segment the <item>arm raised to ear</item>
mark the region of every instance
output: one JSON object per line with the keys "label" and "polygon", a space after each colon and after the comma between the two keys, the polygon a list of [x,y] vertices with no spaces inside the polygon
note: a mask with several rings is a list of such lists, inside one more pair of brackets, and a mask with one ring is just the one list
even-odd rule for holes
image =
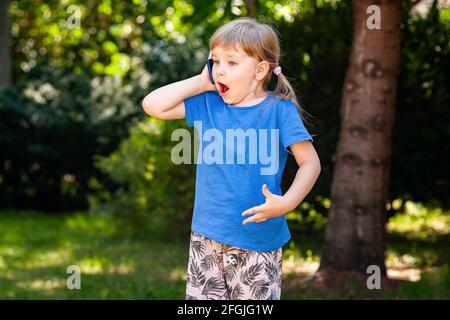
{"label": "arm raised to ear", "polygon": [[166,120],[177,119],[181,119],[185,117],[185,111],[184,100],[192,96],[197,95],[206,91],[216,90],[216,86],[211,83],[207,64],[203,69],[202,73],[187,79],[172,83],[154,90],[145,97],[142,102],[142,106],[145,112],[149,115],[156,118]]}
{"label": "arm raised to ear", "polygon": [[200,75],[198,75],[193,77],[166,85],[155,90],[148,94],[142,101],[142,106],[145,112],[149,115],[156,118],[166,120],[184,118],[185,115],[184,100],[192,96],[199,94],[203,92],[201,86]]}

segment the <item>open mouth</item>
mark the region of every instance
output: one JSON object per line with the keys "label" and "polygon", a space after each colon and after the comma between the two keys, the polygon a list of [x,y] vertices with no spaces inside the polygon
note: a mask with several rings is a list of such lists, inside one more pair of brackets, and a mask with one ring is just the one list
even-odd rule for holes
{"label": "open mouth", "polygon": [[222,96],[226,94],[226,93],[229,89],[230,88],[226,85],[222,83],[218,82],[217,83],[218,91],[220,96]]}

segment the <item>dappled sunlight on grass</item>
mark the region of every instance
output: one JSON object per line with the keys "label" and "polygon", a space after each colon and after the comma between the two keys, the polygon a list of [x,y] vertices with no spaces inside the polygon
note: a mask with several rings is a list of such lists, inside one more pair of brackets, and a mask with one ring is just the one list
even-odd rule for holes
{"label": "dappled sunlight on grass", "polygon": [[[404,211],[392,217],[387,225],[387,231],[390,233],[396,233],[401,234],[410,239],[418,239],[430,241],[435,241],[440,236],[447,236],[447,240],[450,235],[450,212],[443,212],[442,208],[437,207],[435,208],[427,207],[420,203],[415,203],[411,201],[406,201],[404,205]],[[394,203],[402,200],[396,199]]]}
{"label": "dappled sunlight on grass", "polygon": [[118,274],[126,274],[130,273],[134,271],[134,260],[129,258],[127,262],[114,262],[104,257],[87,257],[82,259],[81,263],[79,264],[80,268],[82,274],[99,274],[104,273],[113,274],[117,273]]}
{"label": "dappled sunlight on grass", "polygon": [[58,278],[54,278],[46,280],[40,279],[27,282],[23,281],[21,281],[17,282],[17,286],[18,288],[35,290],[44,291],[52,290],[56,288],[61,288],[66,287],[66,282],[64,279]]}
{"label": "dappled sunlight on grass", "polygon": [[70,261],[72,256],[72,252],[70,248],[60,248],[50,251],[39,252],[39,251],[30,253],[30,259],[23,264],[24,267],[28,269],[43,267],[57,266],[66,264]]}
{"label": "dappled sunlight on grass", "polygon": [[[181,241],[162,242],[147,236],[132,238],[117,231],[117,221],[107,217],[84,214],[80,212],[55,216],[36,213],[14,212],[0,212],[0,221],[2,228],[0,235],[0,280],[2,287],[0,298],[21,299],[184,299],[189,243],[189,234]],[[448,213],[417,204],[405,205],[405,212],[392,217],[388,224],[388,240],[386,254],[388,278],[408,281],[412,285],[401,289],[392,297],[426,297],[420,290],[432,296],[448,296],[448,281],[449,247]],[[323,208],[329,207],[328,199],[320,198],[316,204],[302,207],[302,215],[298,212],[291,215],[290,223],[296,224],[291,233],[293,237],[283,249],[283,283],[292,285],[294,292],[307,287],[319,267],[325,219],[321,214]],[[78,265],[81,271],[81,290],[70,290],[66,288],[67,270],[68,265]],[[327,298],[323,293],[310,293],[306,290],[301,293],[300,297]]]}
{"label": "dappled sunlight on grass", "polygon": [[185,281],[187,277],[187,272],[186,268],[176,268],[172,270],[171,269],[169,278],[173,281],[176,281],[181,280]]}
{"label": "dappled sunlight on grass", "polygon": [[440,207],[407,201],[404,204],[401,199],[397,199],[392,202],[392,206],[397,210],[403,205],[403,211],[390,218],[387,224],[388,241],[386,252],[386,265],[388,269],[388,274],[390,278],[416,282],[421,280],[423,273],[433,270],[437,266],[450,264],[450,212],[444,211]]}
{"label": "dappled sunlight on grass", "polygon": [[409,281],[419,281],[421,277],[421,273],[423,270],[419,268],[418,257],[410,254],[400,254],[396,251],[389,248],[386,252],[386,260],[387,274],[389,278],[394,279]]}
{"label": "dappled sunlight on grass", "polygon": [[392,279],[409,281],[412,282],[416,282],[420,280],[422,270],[415,268],[409,268],[397,270],[397,269],[396,269],[391,268],[387,269],[387,274],[388,278]]}
{"label": "dappled sunlight on grass", "polygon": [[420,252],[406,253],[402,253],[402,250],[388,249],[386,252],[386,263],[388,267],[399,269],[405,268],[420,267],[430,267],[437,264],[438,260],[438,253],[434,252],[428,252],[420,250]]}
{"label": "dappled sunlight on grass", "polygon": [[319,252],[314,252],[310,249],[306,249],[304,246],[296,244],[295,242],[291,240],[283,251],[283,257],[282,272],[285,277],[292,273],[296,274],[307,275],[312,275],[316,271],[319,266],[320,260]]}
{"label": "dappled sunlight on grass", "polygon": [[410,299],[450,299],[450,270],[447,264],[442,266],[429,268],[425,270],[421,270],[421,278],[417,281],[403,282],[395,291],[387,292],[383,295],[386,299],[402,299],[406,297]]}
{"label": "dappled sunlight on grass", "polygon": [[[387,240],[386,259],[387,275],[389,279],[401,281],[412,286],[400,286],[397,293],[392,293],[389,297],[416,297],[427,298],[427,294],[421,294],[420,289],[427,293],[429,297],[449,297],[450,293],[447,267],[450,262],[450,214],[435,206],[407,201],[403,205],[404,210],[391,218],[387,224],[388,242]],[[291,221],[299,224],[295,227],[296,233],[294,233],[295,243],[290,243],[284,248],[283,275],[288,287],[294,286],[298,288],[298,296],[294,294],[295,298],[330,298],[329,294],[316,292],[308,293],[307,285],[312,278],[320,264],[320,254],[324,229],[316,228],[322,225],[323,218],[318,219],[319,223],[314,220],[315,214],[310,215],[308,211],[298,212],[290,214]],[[395,210],[402,208],[402,200],[398,199],[391,203]],[[314,232],[303,232],[308,230],[305,225],[313,226]],[[435,293],[428,289],[429,285],[436,288]],[[307,206],[301,209],[306,210],[311,207]]]}
{"label": "dappled sunlight on grass", "polygon": [[299,274],[304,275],[311,275],[315,273],[319,267],[320,261],[307,261],[299,259],[289,259],[291,260],[283,261],[283,267],[282,269],[283,275],[288,275],[291,273]]}
{"label": "dappled sunlight on grass", "polygon": [[[189,243],[161,243],[149,238],[131,239],[125,236],[114,234],[115,223],[109,217],[96,217],[81,213],[59,215],[55,216],[36,213],[18,212],[0,212],[0,222],[5,231],[0,234],[0,280],[2,287],[0,298],[27,299],[113,299],[164,299],[176,297],[182,299],[184,295],[184,280]],[[66,288],[67,268],[70,264],[80,266],[82,290],[70,290]]]}
{"label": "dappled sunlight on grass", "polygon": [[97,235],[110,236],[114,234],[115,230],[115,226],[112,219],[107,217],[100,217],[85,215],[87,214],[77,213],[76,215],[70,216],[66,218],[66,225],[68,229],[78,232],[83,232],[92,234]]}
{"label": "dappled sunlight on grass", "polygon": [[24,251],[23,247],[11,245],[9,246],[0,246],[0,257],[17,257],[22,255]]}
{"label": "dappled sunlight on grass", "polygon": [[83,275],[84,274],[97,274],[105,272],[103,266],[104,262],[102,263],[101,259],[97,257],[92,257],[94,258],[84,258],[80,264],[80,269]]}

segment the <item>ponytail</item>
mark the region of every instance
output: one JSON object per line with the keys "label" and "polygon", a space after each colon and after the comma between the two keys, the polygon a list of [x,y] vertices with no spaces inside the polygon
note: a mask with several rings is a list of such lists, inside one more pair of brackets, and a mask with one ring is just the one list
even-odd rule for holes
{"label": "ponytail", "polygon": [[281,71],[281,67],[279,66],[272,71],[277,78],[277,82],[274,94],[278,96],[283,100],[291,100],[296,106],[299,112],[301,119],[306,123],[310,124],[309,119],[313,116],[303,109],[298,101],[294,90],[292,86],[287,78]]}

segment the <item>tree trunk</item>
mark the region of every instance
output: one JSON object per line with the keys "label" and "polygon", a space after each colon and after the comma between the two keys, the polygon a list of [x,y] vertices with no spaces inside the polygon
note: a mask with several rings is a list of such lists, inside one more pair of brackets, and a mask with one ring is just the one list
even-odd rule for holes
{"label": "tree trunk", "polygon": [[[331,193],[331,206],[329,210],[324,244],[319,271],[329,268],[358,271],[366,274],[368,265],[376,265],[380,267],[382,275],[386,275],[385,260],[385,241],[386,204],[388,199],[388,189],[392,132],[395,114],[395,100],[400,58],[400,42],[401,0],[374,1],[370,0],[353,1],[354,31],[350,60],[343,88],[343,95],[341,103],[341,127],[339,139],[333,159],[335,165]],[[365,21],[373,14],[365,12],[371,4],[377,4],[381,14],[381,29],[369,29]]]}
{"label": "tree trunk", "polygon": [[253,0],[247,0],[245,1],[247,12],[247,16],[250,17],[254,17],[255,13],[254,2]]}
{"label": "tree trunk", "polygon": [[0,0],[0,63],[0,89],[1,89],[12,84],[11,70],[10,34],[9,17],[9,0]]}

